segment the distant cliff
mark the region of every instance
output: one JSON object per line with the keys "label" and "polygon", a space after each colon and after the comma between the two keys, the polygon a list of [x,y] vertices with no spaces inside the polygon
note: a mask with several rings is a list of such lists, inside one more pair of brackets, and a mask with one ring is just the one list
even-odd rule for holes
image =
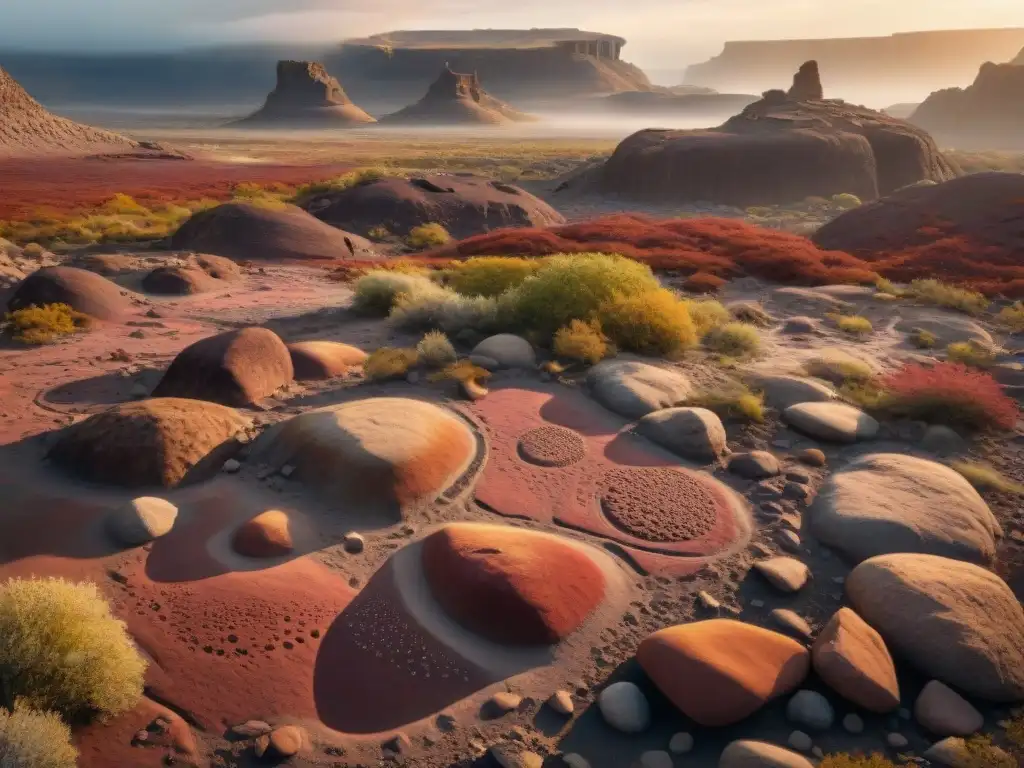
{"label": "distant cliff", "polygon": [[688,67],[685,83],[712,87],[724,91],[765,90],[787,78],[803,62],[814,58],[828,74],[825,84],[827,96],[844,97],[844,93],[874,85],[881,89],[926,93],[944,86],[969,83],[984,61],[1004,62],[1013,59],[1024,46],[1024,28],[982,30],[955,30],[898,34],[886,37],[727,42],[721,54],[706,62]]}

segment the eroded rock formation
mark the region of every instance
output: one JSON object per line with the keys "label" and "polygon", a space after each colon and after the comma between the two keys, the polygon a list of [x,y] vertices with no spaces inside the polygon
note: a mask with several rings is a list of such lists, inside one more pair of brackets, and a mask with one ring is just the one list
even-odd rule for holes
{"label": "eroded rock formation", "polygon": [[331,76],[322,64],[316,62],[283,60],[277,63],[277,86],[268,96],[264,106],[254,114],[235,123],[240,126],[327,126],[336,127],[374,123],[374,119],[351,101],[337,79]]}
{"label": "eroded rock formation", "polygon": [[456,124],[496,124],[533,120],[531,116],[518,111],[487,93],[483,88],[477,75],[454,72],[446,65],[420,101],[384,118],[380,122],[395,124],[400,123],[435,124],[439,125]]}

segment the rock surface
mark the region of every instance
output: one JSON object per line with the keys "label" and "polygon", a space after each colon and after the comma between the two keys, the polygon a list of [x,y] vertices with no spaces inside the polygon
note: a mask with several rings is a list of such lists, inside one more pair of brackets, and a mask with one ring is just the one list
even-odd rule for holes
{"label": "rock surface", "polygon": [[111,513],[107,520],[107,529],[116,541],[124,546],[135,547],[145,544],[168,533],[172,529],[178,513],[178,508],[164,499],[152,497],[139,497]]}
{"label": "rock surface", "polygon": [[722,753],[719,759],[718,768],[813,768],[813,764],[808,759],[797,753],[769,743],[749,740],[739,740],[729,744]]}
{"label": "rock surface", "polygon": [[852,443],[872,439],[877,435],[880,426],[876,420],[859,409],[841,403],[809,402],[791,406],[783,412],[783,418],[790,426],[812,437],[831,442]]}
{"label": "rock surface", "polygon": [[725,429],[719,417],[712,411],[701,408],[678,407],[665,409],[651,413],[641,419],[638,425],[638,432],[656,443],[685,458],[708,462],[713,461],[727,451],[727,438]]}
{"label": "rock surface", "polygon": [[819,677],[844,698],[871,712],[885,713],[898,709],[900,702],[900,693],[894,662],[881,636],[850,608],[842,607],[831,619],[819,635],[811,649],[812,664]]}
{"label": "rock surface", "polygon": [[260,559],[281,557],[294,551],[289,518],[285,512],[278,510],[268,510],[245,522],[236,530],[232,540],[232,547],[238,553],[247,557]]}
{"label": "rock surface", "polygon": [[588,371],[587,382],[595,399],[610,410],[628,418],[638,419],[652,412],[677,405],[683,402],[693,393],[692,383],[683,373],[635,361],[611,360],[596,365]]}
{"label": "rock surface", "polygon": [[817,61],[808,61],[801,65],[798,71],[794,76],[792,85],[786,94],[788,100],[800,102],[823,99],[824,95]]}
{"label": "rock surface", "polygon": [[424,539],[422,560],[425,577],[435,598],[448,614],[466,628],[496,643],[515,646],[552,645],[562,640],[578,628],[604,599],[605,579],[600,568],[586,552],[554,536],[507,526],[467,523],[459,523],[446,526]]}
{"label": "rock surface", "polygon": [[113,320],[121,317],[131,310],[132,305],[124,290],[117,284],[95,273],[73,267],[57,266],[43,268],[34,272],[17,285],[7,304],[7,309],[11,312],[29,307],[57,303],[67,304],[73,309],[91,317],[103,320]]}
{"label": "rock surface", "polygon": [[858,613],[881,633],[886,643],[924,673],[979,698],[1000,702],[1024,700],[1024,610],[1010,589],[998,576],[973,564],[929,555],[893,554],[873,558],[857,565],[846,582],[847,593]]}
{"label": "rock surface", "polygon": [[829,402],[837,399],[837,394],[834,389],[823,382],[813,379],[787,375],[765,375],[756,377],[753,383],[756,388],[764,393],[766,404],[775,409],[783,410],[795,404],[810,402]]}
{"label": "rock surface", "polygon": [[354,369],[361,367],[367,357],[366,353],[356,347],[338,342],[314,340],[310,341],[294,342],[287,345],[291,358],[295,377],[297,381],[324,380],[342,376]]}
{"label": "rock surface", "polygon": [[324,66],[318,62],[282,60],[277,63],[277,80],[275,89],[269,94],[263,108],[232,125],[244,127],[336,128],[363,125],[377,121],[352,102],[336,78],[330,76]]}
{"label": "rock surface", "polygon": [[937,463],[901,454],[871,454],[857,459],[833,475],[821,490],[810,512],[810,531],[820,540],[856,561],[883,554],[906,552],[938,555],[982,563],[989,562],[995,555],[996,537],[1002,533],[999,523],[977,491],[957,472]]}
{"label": "rock surface", "polygon": [[714,619],[665,629],[646,638],[638,648],[637,658],[641,666],[663,693],[687,716],[704,726],[720,726],[738,722],[756,711],[769,701],[794,689],[804,680],[809,668],[809,653],[799,643],[774,632],[729,619]]}
{"label": "rock surface", "polygon": [[918,723],[934,734],[941,737],[956,736],[969,736],[981,730],[984,724],[984,717],[977,709],[956,692],[936,679],[928,683],[917,698],[914,707],[914,716]]}

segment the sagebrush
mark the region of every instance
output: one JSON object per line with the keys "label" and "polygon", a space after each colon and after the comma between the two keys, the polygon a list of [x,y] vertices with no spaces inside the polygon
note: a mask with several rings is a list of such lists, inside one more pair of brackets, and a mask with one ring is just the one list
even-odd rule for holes
{"label": "sagebrush", "polygon": [[572,320],[568,326],[561,328],[556,332],[553,343],[553,350],[558,357],[591,365],[603,360],[610,352],[608,340],[602,331],[598,323],[579,320]]}
{"label": "sagebrush", "polygon": [[445,274],[449,286],[460,294],[474,296],[496,297],[519,285],[529,277],[537,272],[543,264],[543,260],[509,257],[479,257],[455,264]]}
{"label": "sagebrush", "polygon": [[711,330],[703,339],[703,344],[710,350],[730,358],[738,358],[754,355],[760,350],[761,340],[760,333],[757,327],[746,323],[732,322]]}
{"label": "sagebrush", "polygon": [[597,316],[602,331],[618,348],[646,355],[657,356],[672,356],[684,349],[696,345],[697,334],[685,303],[668,290],[661,288],[633,295],[616,295],[600,306]]}
{"label": "sagebrush", "polygon": [[457,352],[445,333],[441,331],[434,330],[427,333],[418,343],[416,349],[419,361],[430,368],[441,368],[457,361]]}
{"label": "sagebrush", "polygon": [[431,222],[412,228],[406,238],[407,244],[411,247],[417,249],[435,248],[443,245],[451,241],[451,236],[441,224],[435,222]]}
{"label": "sagebrush", "polygon": [[4,768],[76,768],[78,753],[71,741],[71,730],[55,713],[36,711],[19,702],[12,711],[0,708],[0,765]]}
{"label": "sagebrush", "polygon": [[17,310],[6,315],[3,323],[14,340],[27,345],[41,345],[54,342],[64,337],[87,329],[92,322],[89,317],[75,310],[67,304],[56,303],[39,306],[33,306]]}

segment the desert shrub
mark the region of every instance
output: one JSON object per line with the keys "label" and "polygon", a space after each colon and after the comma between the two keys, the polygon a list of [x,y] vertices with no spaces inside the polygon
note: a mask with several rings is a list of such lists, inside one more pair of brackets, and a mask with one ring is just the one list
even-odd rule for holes
{"label": "desert shrub", "polygon": [[116,193],[113,198],[104,203],[100,210],[105,213],[114,214],[146,214],[150,213],[149,209],[139,203],[131,196],[121,193]]}
{"label": "desert shrub", "polygon": [[[601,306],[617,296],[624,298],[661,290],[659,283],[648,267],[621,256],[595,253],[553,256],[537,272],[508,294],[508,302],[514,309],[515,322],[521,327],[534,330],[550,339],[557,330],[575,319],[589,320],[595,316]],[[609,328],[604,330],[614,340]]]}
{"label": "desert shrub", "polygon": [[992,466],[972,461],[957,461],[950,463],[951,467],[971,483],[977,490],[990,490],[1019,495],[1024,495],[1024,486],[1007,478]]}
{"label": "desert shrub", "polygon": [[764,394],[753,392],[744,386],[724,387],[719,390],[701,392],[687,401],[688,406],[705,408],[714,412],[722,418],[746,422],[762,423],[765,418]]}
{"label": "desert shrub", "polygon": [[827,754],[819,764],[819,768],[900,768],[896,764],[883,755],[876,753],[867,756],[859,754],[841,753]]}
{"label": "desert shrub", "polygon": [[875,282],[875,288],[878,293],[890,296],[898,297],[903,295],[903,291],[896,286],[893,282],[883,277],[879,277]]}
{"label": "desert shrub", "polygon": [[704,272],[697,272],[686,279],[683,284],[683,289],[691,293],[716,293],[727,281],[716,275]]}
{"label": "desert shrub", "polygon": [[1019,768],[1020,764],[1017,759],[994,745],[991,736],[983,734],[976,734],[964,740],[964,768]]}
{"label": "desert shrub", "polygon": [[[745,323],[762,328],[766,328],[771,326],[773,321],[772,317],[765,311],[761,304],[754,302],[744,302],[731,305],[728,309],[731,318],[738,322]],[[691,307],[691,315],[693,314]]]}
{"label": "desert shrub", "polygon": [[34,257],[39,257],[45,253],[45,248],[41,245],[31,241],[22,247],[23,256]]}
{"label": "desert shrub", "polygon": [[832,196],[831,200],[834,205],[844,210],[848,210],[862,206],[862,201],[858,196],[848,193],[840,193]]}
{"label": "desert shrub", "polygon": [[390,231],[385,226],[379,225],[370,228],[367,232],[367,237],[372,240],[377,241],[382,241],[388,239],[391,235]]}
{"label": "desert shrub", "polygon": [[300,203],[317,195],[331,192],[340,191],[395,175],[395,171],[379,166],[355,170],[336,178],[304,184],[299,187],[290,202]]}
{"label": "desert shrub", "polygon": [[559,329],[554,336],[553,349],[556,355],[560,357],[592,365],[607,357],[609,350],[608,340],[597,323],[578,320],[572,320],[569,325]]}
{"label": "desert shrub", "polygon": [[695,328],[698,338],[702,338],[714,329],[732,322],[733,318],[729,310],[718,301],[711,299],[693,300],[683,299]]}
{"label": "desert shrub", "polygon": [[31,345],[40,345],[54,342],[60,338],[83,330],[89,326],[90,320],[87,316],[76,311],[66,304],[49,304],[41,306],[31,306],[6,314],[4,324],[13,339],[21,343]]}
{"label": "desert shrub", "polygon": [[497,297],[510,289],[518,286],[529,277],[537,272],[543,264],[543,260],[508,257],[479,257],[455,264],[447,271],[446,276],[449,286],[459,293],[468,296],[480,296]]}
{"label": "desert shrub", "polygon": [[961,364],[945,362],[929,366],[910,364],[884,378],[881,384],[886,393],[886,409],[900,415],[929,422],[949,424],[969,428],[986,428],[1013,429],[1019,416],[1018,404],[1005,394],[997,381],[988,373],[972,369]]}
{"label": "desert shrub", "polygon": [[990,367],[995,361],[995,353],[988,345],[982,344],[974,340],[951,343],[946,347],[947,359],[952,362],[979,368]]}
{"label": "desert shrub", "polygon": [[756,354],[760,349],[761,339],[759,331],[756,326],[744,323],[733,322],[711,330],[703,339],[704,346],[710,350],[730,358],[738,358]]}
{"label": "desert shrub", "polygon": [[982,314],[987,308],[990,301],[981,293],[933,279],[919,279],[912,282],[907,290],[907,295],[919,301],[934,305],[954,309],[972,315]]}
{"label": "desert shrub", "polygon": [[861,316],[837,316],[836,321],[837,327],[844,332],[853,335],[863,335],[870,334],[873,330],[872,323],[868,319]]}
{"label": "desert shrub", "polygon": [[685,303],[667,289],[659,289],[632,295],[616,295],[601,305],[597,314],[601,329],[610,340],[619,348],[647,355],[672,355],[697,343],[697,334]]}
{"label": "desert shrub", "polygon": [[933,349],[938,342],[938,338],[934,333],[922,328],[914,328],[909,337],[910,343],[918,349]]}
{"label": "desert shrub", "polygon": [[1016,333],[1024,332],[1024,302],[1017,301],[1012,305],[1003,308],[997,315],[995,319],[996,323],[1011,332]]}
{"label": "desert shrub", "polygon": [[435,330],[426,333],[417,345],[416,349],[420,362],[429,367],[441,368],[457,361],[457,352],[444,332]]}
{"label": "desert shrub", "polygon": [[474,364],[468,358],[457,362],[429,375],[427,380],[434,382],[449,380],[464,382],[472,381],[477,383],[485,381],[490,377],[491,373],[485,369]]}
{"label": "desert shrub", "polygon": [[146,665],[129,636],[123,623],[112,616],[109,606],[94,584],[77,584],[59,579],[8,580],[0,589],[0,687],[9,698],[40,710],[53,710],[70,717],[100,713],[117,714],[133,707],[141,696]]}
{"label": "desert shrub", "polygon": [[51,712],[38,712],[20,703],[11,711],[0,709],[0,766],[7,768],[76,768],[78,752],[71,742],[71,731],[58,715]]}
{"label": "desert shrub", "polygon": [[421,249],[432,248],[442,246],[450,241],[451,237],[447,230],[439,223],[432,222],[413,227],[406,238],[407,243],[411,248]]}
{"label": "desert shrub", "polygon": [[858,378],[854,377],[840,383],[837,390],[842,399],[868,411],[880,411],[884,409],[888,401],[888,394],[883,385],[882,379],[876,377],[866,378]]}
{"label": "desert shrub", "polygon": [[874,376],[874,372],[870,365],[859,360],[851,359],[834,359],[827,357],[811,358],[805,362],[804,368],[807,375],[829,381],[835,384],[844,384],[852,382],[861,382],[870,380]]}
{"label": "desert shrub", "polygon": [[398,297],[396,303],[389,316],[392,323],[398,327],[409,330],[439,329],[449,334],[455,334],[465,329],[472,329],[484,333],[499,329],[499,300],[488,297],[467,297],[432,283],[428,283]]}
{"label": "desert shrub", "polygon": [[400,295],[410,295],[420,292],[427,292],[438,288],[426,275],[389,270],[374,270],[357,279],[354,289],[353,307],[361,313],[380,316],[387,315],[396,304]]}
{"label": "desert shrub", "polygon": [[416,349],[384,347],[373,351],[364,362],[364,372],[367,378],[373,381],[383,381],[403,377],[418,363],[419,357]]}

